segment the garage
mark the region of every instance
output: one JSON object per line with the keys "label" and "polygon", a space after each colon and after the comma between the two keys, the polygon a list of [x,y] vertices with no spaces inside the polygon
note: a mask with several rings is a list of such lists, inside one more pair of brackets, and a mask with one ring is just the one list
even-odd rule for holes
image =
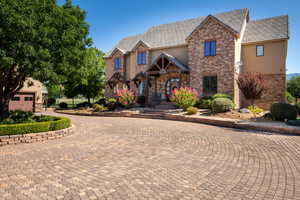
{"label": "garage", "polygon": [[35,110],[35,93],[31,93],[21,92],[23,93],[18,93],[13,97],[9,103],[9,109],[10,111],[17,110],[30,111],[34,112]]}

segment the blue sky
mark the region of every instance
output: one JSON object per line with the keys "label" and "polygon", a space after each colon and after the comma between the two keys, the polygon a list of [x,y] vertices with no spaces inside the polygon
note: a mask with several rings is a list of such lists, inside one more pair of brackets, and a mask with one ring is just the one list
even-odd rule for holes
{"label": "blue sky", "polygon": [[[103,0],[73,0],[74,5],[80,5],[87,13],[87,20],[90,25],[90,34],[93,39],[95,46],[105,52],[109,51],[119,40],[126,36],[142,33],[152,26],[202,16],[243,8],[250,8],[250,19],[257,19],[289,14],[290,20],[290,31],[291,29],[288,51],[288,58],[287,63],[288,73],[300,72],[300,13],[300,0],[247,0],[214,0],[207,1],[199,0],[115,0],[111,1]],[[65,0],[58,0],[59,4]]]}

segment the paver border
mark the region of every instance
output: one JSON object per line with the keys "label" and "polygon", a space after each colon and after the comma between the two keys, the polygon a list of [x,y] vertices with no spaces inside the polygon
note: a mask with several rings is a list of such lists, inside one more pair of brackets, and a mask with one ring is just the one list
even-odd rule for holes
{"label": "paver border", "polygon": [[213,117],[196,116],[182,115],[166,113],[153,114],[124,112],[112,112],[90,113],[71,113],[58,110],[54,111],[61,114],[73,115],[86,116],[91,116],[114,117],[121,117],[138,118],[157,119],[170,120],[188,122],[199,123],[211,125],[224,127],[231,128],[251,130],[268,132],[284,134],[289,135],[300,135],[300,128],[288,126],[263,125],[263,123],[246,121],[244,120],[228,119]]}
{"label": "paver border", "polygon": [[70,135],[74,133],[75,126],[73,125],[72,125],[69,127],[64,129],[53,131],[44,132],[38,133],[20,134],[14,135],[8,135],[0,136],[0,146],[13,145],[24,143],[28,143],[41,142],[43,141],[57,139]]}

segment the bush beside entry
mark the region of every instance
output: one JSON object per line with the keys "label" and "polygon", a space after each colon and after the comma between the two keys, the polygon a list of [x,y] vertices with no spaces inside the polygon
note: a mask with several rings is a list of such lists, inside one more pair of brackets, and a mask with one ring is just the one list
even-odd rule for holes
{"label": "bush beside entry", "polygon": [[211,109],[212,97],[205,96],[201,98],[200,98],[197,102],[195,106],[196,107],[202,109]]}
{"label": "bush beside entry", "polygon": [[135,96],[134,92],[130,90],[126,89],[122,89],[124,90],[117,90],[118,101],[121,105],[125,107],[129,107],[133,105],[134,104]]}
{"label": "bush beside entry", "polygon": [[195,105],[197,100],[198,94],[193,88],[185,87],[184,88],[176,89],[174,90],[170,99],[175,105],[185,110],[189,107]]}
{"label": "bush beside entry", "polygon": [[219,93],[216,94],[212,96],[212,100],[214,100],[218,98],[227,98],[231,100],[233,100],[232,96],[227,94]]}
{"label": "bush beside entry", "polygon": [[225,112],[232,110],[234,106],[233,102],[231,100],[227,98],[218,98],[212,101],[212,111],[216,113]]}
{"label": "bush beside entry", "polygon": [[296,107],[287,103],[276,103],[271,106],[271,114],[273,119],[278,121],[295,120],[297,117],[297,111]]}
{"label": "bush beside entry", "polygon": [[10,124],[0,125],[0,135],[6,135],[25,134],[52,131],[64,129],[70,127],[71,122],[69,118],[61,117],[54,117],[57,119],[53,121],[39,122],[26,123],[14,124]]}

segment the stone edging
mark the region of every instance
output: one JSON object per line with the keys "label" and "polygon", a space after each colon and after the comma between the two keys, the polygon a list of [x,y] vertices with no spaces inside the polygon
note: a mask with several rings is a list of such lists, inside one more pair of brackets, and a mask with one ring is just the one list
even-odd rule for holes
{"label": "stone edging", "polygon": [[72,124],[71,127],[59,130],[53,131],[44,132],[38,133],[22,134],[14,135],[10,135],[0,136],[0,146],[11,145],[13,145],[23,143],[31,143],[44,141],[49,140],[57,139],[73,134],[74,130],[74,126]]}
{"label": "stone edging", "polygon": [[122,117],[139,118],[158,119],[171,120],[189,122],[200,123],[224,127],[241,129],[261,131],[277,133],[283,134],[294,135],[300,135],[300,128],[293,127],[289,126],[282,127],[273,125],[265,125],[261,123],[257,122],[250,123],[246,121],[237,120],[233,119],[229,119],[209,117],[199,117],[184,115],[169,114],[165,113],[153,114],[140,113],[120,112],[113,112],[91,113],[93,114],[85,113],[70,113],[62,111],[56,110],[55,112],[63,114],[75,115],[84,116],[92,116],[115,117]]}

